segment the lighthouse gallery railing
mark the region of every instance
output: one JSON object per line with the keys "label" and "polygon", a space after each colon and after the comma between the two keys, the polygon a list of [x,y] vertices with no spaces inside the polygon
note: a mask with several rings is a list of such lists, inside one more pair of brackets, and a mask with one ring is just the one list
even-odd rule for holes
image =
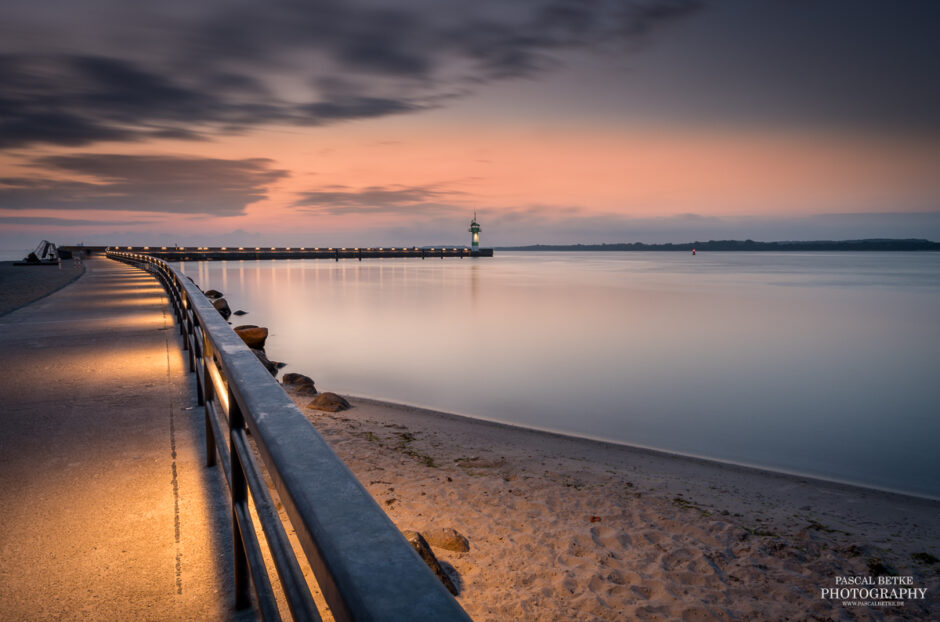
{"label": "lighthouse gallery railing", "polygon": [[149,270],[161,280],[169,295],[188,356],[190,371],[196,374],[198,403],[205,406],[207,465],[214,465],[218,454],[232,495],[235,597],[237,609],[250,606],[249,585],[253,586],[261,617],[268,621],[281,619],[248,502],[250,492],[291,615],[296,621],[321,619],[248,440],[250,433],[334,619],[359,621],[470,620],[464,611],[417,555],[392,522],[193,282],[164,261],[142,254],[109,251],[108,256]]}

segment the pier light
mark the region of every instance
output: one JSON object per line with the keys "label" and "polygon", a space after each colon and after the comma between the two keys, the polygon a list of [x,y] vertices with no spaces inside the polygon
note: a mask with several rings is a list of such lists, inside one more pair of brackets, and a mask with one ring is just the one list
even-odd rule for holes
{"label": "pier light", "polygon": [[223,251],[227,250],[227,247],[222,247],[219,249]]}
{"label": "pier light", "polygon": [[167,250],[167,247],[166,246],[162,246],[161,249],[162,250]]}
{"label": "pier light", "polygon": [[260,250],[260,247],[255,247],[255,250],[258,251]]}
{"label": "pier light", "polygon": [[244,247],[238,247],[239,252],[240,251],[243,251],[244,249]]}
{"label": "pier light", "polygon": [[148,246],[143,247],[144,250],[150,250],[150,247]]}
{"label": "pier light", "polygon": [[298,250],[302,251],[305,251],[305,247],[302,247]]}
{"label": "pier light", "polygon": [[276,249],[275,247],[271,247],[270,249],[271,251],[275,251]]}
{"label": "pier light", "polygon": [[329,247],[328,250],[331,251],[334,249],[331,247]]}
{"label": "pier light", "polygon": [[133,248],[132,246],[128,246],[127,249],[128,250],[132,250]]}
{"label": "pier light", "polygon": [[183,246],[179,247],[178,246],[178,250],[185,250],[185,247],[181,247]]}
{"label": "pier light", "polygon": [[339,250],[343,251],[346,251],[346,248],[344,247]]}
{"label": "pier light", "polygon": [[285,249],[283,250],[290,251],[291,249],[291,247],[285,247]]}

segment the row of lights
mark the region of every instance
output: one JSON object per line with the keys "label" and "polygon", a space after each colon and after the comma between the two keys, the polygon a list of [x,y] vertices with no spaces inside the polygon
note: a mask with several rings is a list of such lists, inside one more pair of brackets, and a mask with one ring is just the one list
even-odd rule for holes
{"label": "row of lights", "polygon": [[[411,248],[402,247],[400,250],[404,252],[416,251],[419,250],[417,247]],[[202,251],[210,251],[211,247],[195,247],[195,250]],[[456,251],[460,250],[467,251],[470,249],[460,249],[455,247],[451,250]],[[150,250],[150,246],[143,246],[142,250]],[[228,247],[220,247],[219,250],[228,251]],[[174,247],[181,251],[186,249],[186,247]],[[289,251],[293,249],[290,247],[286,247],[282,250]],[[136,247],[128,246],[126,250],[132,250]],[[245,247],[238,247],[238,251],[244,251]],[[304,247],[300,247],[298,250],[303,251],[308,250]],[[384,247],[379,247],[377,251],[385,251]],[[389,251],[394,251],[399,250],[393,246]],[[259,247],[255,247],[254,250],[257,251],[263,250]],[[273,251],[279,250],[275,247],[271,247],[270,250]],[[347,247],[342,247],[340,251],[347,251]],[[162,246],[161,250],[167,250],[167,246]],[[317,251],[322,250],[318,247],[311,250]],[[435,251],[438,249],[431,247],[429,251]],[[335,250],[331,247],[325,250],[332,251]],[[357,247],[351,250],[358,251],[361,250]],[[448,249],[443,247],[440,250],[444,251]],[[110,246],[106,248],[110,251]]]}

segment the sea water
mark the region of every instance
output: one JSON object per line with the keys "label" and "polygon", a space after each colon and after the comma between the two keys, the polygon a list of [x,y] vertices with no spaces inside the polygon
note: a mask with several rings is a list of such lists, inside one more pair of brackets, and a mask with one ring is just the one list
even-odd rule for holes
{"label": "sea water", "polygon": [[250,312],[232,322],[269,326],[268,356],[314,378],[319,389],[388,400],[538,428],[940,498],[940,253],[761,253],[599,252],[563,253],[497,252],[494,258],[190,262],[179,265],[202,287],[223,290],[232,308]]}

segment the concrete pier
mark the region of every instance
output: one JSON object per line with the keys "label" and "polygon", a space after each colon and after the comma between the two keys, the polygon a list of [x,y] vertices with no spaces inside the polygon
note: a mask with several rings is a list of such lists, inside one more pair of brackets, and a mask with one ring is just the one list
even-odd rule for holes
{"label": "concrete pier", "polygon": [[84,276],[62,290],[0,318],[0,584],[0,620],[199,620],[254,619],[251,611],[237,615],[232,606],[230,510],[220,469],[205,467],[202,412],[195,402],[194,382],[188,371],[165,293],[156,280],[141,270],[103,258],[88,259]]}
{"label": "concrete pier", "polygon": [[102,255],[109,251],[139,253],[159,258],[169,262],[182,261],[221,261],[291,259],[323,259],[330,260],[351,259],[355,260],[372,259],[391,259],[410,258],[419,259],[442,258],[474,258],[493,257],[493,248],[472,249],[465,247],[331,247],[309,248],[287,247],[179,247],[147,246],[62,246],[59,250],[89,256]]}

